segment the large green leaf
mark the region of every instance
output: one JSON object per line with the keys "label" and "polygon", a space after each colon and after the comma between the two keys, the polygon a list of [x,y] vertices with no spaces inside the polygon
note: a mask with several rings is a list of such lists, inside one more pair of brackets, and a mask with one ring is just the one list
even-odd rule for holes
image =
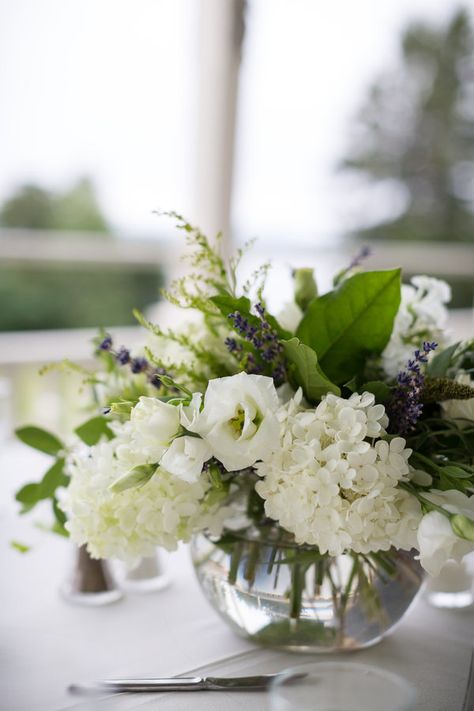
{"label": "large green leaf", "polygon": [[28,426],[17,429],[15,432],[17,437],[24,443],[33,448],[51,455],[56,455],[64,446],[60,440],[56,436],[45,430],[34,426]]}
{"label": "large green leaf", "polygon": [[363,370],[366,357],[371,354],[381,354],[389,339],[393,328],[393,323],[400,304],[400,269],[382,271],[376,271],[357,274],[343,282],[337,289],[314,300],[310,305],[298,328],[296,335],[304,343],[316,351],[320,365],[329,379],[342,384]]}
{"label": "large green leaf", "polygon": [[315,402],[321,399],[322,396],[330,392],[340,395],[340,389],[328,379],[319,366],[317,355],[310,347],[300,342],[298,338],[295,337],[287,341],[282,341],[282,343],[287,361],[290,376],[294,384],[302,387],[306,399],[310,402]]}

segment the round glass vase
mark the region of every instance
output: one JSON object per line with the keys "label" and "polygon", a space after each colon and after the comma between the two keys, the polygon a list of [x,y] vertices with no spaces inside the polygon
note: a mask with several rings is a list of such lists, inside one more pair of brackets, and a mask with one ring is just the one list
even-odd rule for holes
{"label": "round glass vase", "polygon": [[363,555],[350,553],[334,557],[320,554],[316,547],[296,545],[275,527],[271,533],[253,529],[244,533],[227,532],[219,540],[200,533],[192,539],[191,550],[194,567],[203,592],[213,607],[238,634],[264,646],[299,652],[335,652],[360,649],[377,643],[400,621],[420,591],[423,583],[423,573],[420,565],[410,553],[394,550]]}

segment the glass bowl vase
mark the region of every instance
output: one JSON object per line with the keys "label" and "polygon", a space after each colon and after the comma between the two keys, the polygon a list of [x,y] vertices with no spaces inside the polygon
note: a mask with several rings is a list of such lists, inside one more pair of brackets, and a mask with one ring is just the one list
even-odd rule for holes
{"label": "glass bowl vase", "polygon": [[411,553],[395,550],[366,554],[347,553],[336,557],[321,554],[316,547],[296,545],[277,528],[264,531],[254,528],[243,532],[226,532],[219,540],[205,534],[196,534],[191,543],[192,560],[201,588],[212,606],[237,633],[261,645],[297,652],[335,652],[360,649],[377,643],[398,624],[420,592],[423,581],[422,568]]}

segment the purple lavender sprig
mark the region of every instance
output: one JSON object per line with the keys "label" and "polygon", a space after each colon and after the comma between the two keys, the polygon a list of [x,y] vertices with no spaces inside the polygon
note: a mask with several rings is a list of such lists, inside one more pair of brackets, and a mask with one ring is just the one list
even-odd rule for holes
{"label": "purple lavender sprig", "polygon": [[162,387],[162,383],[160,377],[162,375],[167,375],[167,372],[162,368],[155,367],[143,356],[132,357],[129,350],[124,346],[120,346],[116,351],[113,346],[113,340],[110,334],[105,334],[102,341],[98,345],[98,350],[110,353],[115,359],[118,364],[122,366],[128,365],[133,374],[138,374],[142,373],[146,374],[148,382],[158,389]]}
{"label": "purple lavender sprig", "polygon": [[274,379],[277,386],[286,381],[286,374],[283,351],[277,332],[272,327],[267,319],[264,306],[260,302],[254,307],[260,322],[258,326],[252,324],[238,311],[231,313],[228,317],[232,322],[234,328],[241,337],[255,349],[255,354],[244,349],[243,344],[234,338],[227,338],[225,343],[229,351],[238,357],[247,373],[262,373],[267,371]]}
{"label": "purple lavender sprig", "polygon": [[355,255],[347,268],[347,271],[350,271],[361,265],[362,262],[369,257],[372,253],[371,248],[367,245],[363,245],[357,254]]}
{"label": "purple lavender sprig", "polygon": [[422,413],[423,407],[421,396],[424,384],[424,375],[421,368],[428,362],[428,354],[436,349],[437,345],[435,342],[428,342],[424,341],[421,349],[417,349],[414,353],[414,357],[408,361],[406,369],[398,373],[397,380],[397,386],[387,407],[391,433],[405,434],[413,430]]}

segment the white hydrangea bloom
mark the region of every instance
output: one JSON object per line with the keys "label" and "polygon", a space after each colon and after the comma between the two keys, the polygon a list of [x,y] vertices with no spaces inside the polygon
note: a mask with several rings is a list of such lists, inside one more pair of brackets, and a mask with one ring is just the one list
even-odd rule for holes
{"label": "white hydrangea bloom", "polygon": [[71,480],[61,505],[68,518],[66,526],[77,545],[87,544],[91,555],[95,557],[118,558],[131,564],[141,557],[151,555],[158,545],[173,551],[179,540],[188,541],[193,532],[210,525],[215,533],[223,524],[203,505],[203,499],[210,485],[206,476],[201,474],[195,481],[187,482],[161,469],[144,485],[114,494],[109,487],[118,478],[126,472],[128,467],[117,456],[117,450],[129,438],[128,428],[123,428],[116,439],[87,448],[80,448],[71,457],[67,467]]}
{"label": "white hydrangea bloom", "polygon": [[[388,549],[393,545],[409,550],[416,541],[416,532],[421,515],[420,505],[414,498],[398,487],[398,483],[409,479],[408,459],[411,453],[405,446],[405,440],[398,437],[388,442],[379,438],[385,435],[388,422],[383,405],[374,405],[375,397],[370,393],[354,394],[347,400],[328,393],[315,410],[301,408],[301,392],[277,411],[280,424],[280,446],[256,466],[261,478],[255,488],[265,501],[265,513],[295,535],[296,542],[317,545],[322,553],[337,555],[348,549],[362,553]],[[375,443],[366,442],[366,438],[378,439]]]}
{"label": "white hydrangea bloom", "polygon": [[382,355],[382,365],[387,375],[392,378],[396,377],[397,373],[405,367],[408,361],[413,355],[414,350],[420,347],[424,340],[434,341],[443,346],[445,337],[444,332],[448,317],[448,312],[445,305],[450,301],[451,293],[449,285],[443,280],[421,275],[411,278],[411,285],[402,285],[401,296],[401,303],[395,320],[391,338]]}

